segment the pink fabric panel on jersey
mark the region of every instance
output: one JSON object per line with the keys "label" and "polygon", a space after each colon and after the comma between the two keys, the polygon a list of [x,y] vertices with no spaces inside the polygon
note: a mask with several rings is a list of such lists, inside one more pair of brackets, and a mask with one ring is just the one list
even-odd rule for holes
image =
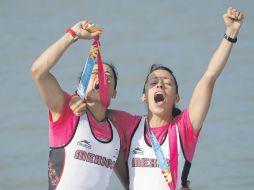
{"label": "pink fabric panel on jersey", "polygon": [[180,114],[180,115],[176,117],[176,121],[178,128],[182,144],[186,158],[188,161],[192,162],[193,157],[195,152],[196,145],[198,141],[200,132],[196,135],[195,134],[190,120],[188,107]]}
{"label": "pink fabric panel on jersey", "polygon": [[[50,110],[48,115],[49,121],[49,143],[50,147],[60,147],[65,145],[70,141],[74,134],[77,124],[79,117],[75,115],[74,114],[70,108],[69,105],[70,99],[71,101],[71,96],[66,93],[64,94],[65,100],[61,115],[57,121],[53,122],[51,113]],[[111,130],[106,120],[103,122],[97,122],[90,113],[86,114],[88,115],[89,121],[94,134],[97,138],[107,140],[111,138]],[[115,126],[119,134],[121,142],[121,147],[125,146],[124,139],[123,141],[124,137],[123,131],[119,127]]]}
{"label": "pink fabric panel on jersey", "polygon": [[127,112],[118,110],[110,110],[114,118],[114,124],[122,129],[124,133],[125,137],[125,146],[123,146],[123,150],[125,154],[125,158],[127,161],[128,157],[128,153],[129,149],[130,141],[131,136],[134,130],[137,126],[140,120],[141,120],[141,116],[133,115]]}
{"label": "pink fabric panel on jersey", "polygon": [[74,115],[69,106],[69,102],[71,98],[71,96],[66,93],[64,93],[64,97],[65,99],[61,114],[57,121],[55,121],[53,122],[52,116],[50,110],[48,115],[49,121],[49,143],[50,147],[60,147],[66,145],[71,139],[76,128],[77,122],[79,117]]}

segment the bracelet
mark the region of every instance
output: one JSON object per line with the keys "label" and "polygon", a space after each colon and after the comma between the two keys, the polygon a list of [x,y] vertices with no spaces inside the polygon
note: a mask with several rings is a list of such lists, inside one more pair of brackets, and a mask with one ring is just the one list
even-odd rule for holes
{"label": "bracelet", "polygon": [[237,41],[237,37],[233,38],[232,38],[225,33],[224,36],[225,39],[232,43],[236,43]]}
{"label": "bracelet", "polygon": [[75,43],[78,39],[78,37],[75,31],[70,28],[69,27],[66,31],[66,33],[69,33],[73,38]]}

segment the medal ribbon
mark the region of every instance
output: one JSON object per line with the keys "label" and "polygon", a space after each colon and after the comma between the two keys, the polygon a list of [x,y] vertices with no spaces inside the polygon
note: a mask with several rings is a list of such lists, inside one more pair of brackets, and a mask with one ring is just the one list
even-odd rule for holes
{"label": "medal ribbon", "polygon": [[99,37],[96,37],[90,49],[88,58],[87,59],[85,66],[80,79],[77,91],[77,93],[83,101],[85,99],[85,95],[91,76],[93,68],[97,60],[98,67],[99,83],[99,88],[100,98],[102,103],[105,108],[107,108],[109,104],[109,98],[108,93],[107,82],[103,67],[103,63],[101,57],[100,48],[100,44]]}
{"label": "medal ribbon", "polygon": [[157,159],[157,161],[164,177],[169,187],[171,186],[170,184],[172,181],[172,177],[170,169],[170,166],[166,159],[158,141],[155,136],[151,130],[147,125],[149,137],[150,137],[151,144]]}

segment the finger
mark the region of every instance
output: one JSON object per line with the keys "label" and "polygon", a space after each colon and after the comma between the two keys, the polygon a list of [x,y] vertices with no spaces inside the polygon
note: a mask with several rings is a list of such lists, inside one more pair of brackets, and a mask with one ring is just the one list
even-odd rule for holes
{"label": "finger", "polygon": [[236,11],[235,13],[235,17],[238,18],[240,14],[240,12]]}
{"label": "finger", "polygon": [[227,13],[229,16],[229,17],[234,19],[238,17],[239,13],[235,8],[231,7],[229,7],[227,11]]}
{"label": "finger", "polygon": [[243,20],[244,19],[244,15],[240,12],[239,17],[238,15],[238,20]]}
{"label": "finger", "polygon": [[238,11],[234,8],[231,9],[231,14],[233,14]]}
{"label": "finger", "polygon": [[227,13],[230,14],[231,14],[233,9],[234,8],[230,7],[227,9]]}
{"label": "finger", "polygon": [[78,101],[81,100],[79,96],[77,95],[73,95],[75,96],[72,96],[70,101],[69,104],[73,104]]}
{"label": "finger", "polygon": [[91,33],[93,33],[97,31],[102,31],[102,30],[101,26],[92,24],[93,25],[91,25],[87,28],[87,32],[88,31]]}
{"label": "finger", "polygon": [[236,18],[235,14],[230,13],[226,13],[225,15],[224,13],[224,18],[235,19],[236,19]]}
{"label": "finger", "polygon": [[85,115],[86,109],[82,109],[78,111],[77,114],[79,116],[83,115],[84,113]]}
{"label": "finger", "polygon": [[86,21],[82,23],[82,29],[86,30],[89,26],[89,21]]}
{"label": "finger", "polygon": [[85,113],[86,109],[86,104],[84,103],[80,104],[73,110],[73,112],[74,114],[79,116]]}
{"label": "finger", "polygon": [[83,102],[79,97],[78,98],[74,98],[70,101],[69,105],[72,111],[73,110],[74,110],[78,108],[80,104],[84,103]]}
{"label": "finger", "polygon": [[102,31],[97,31],[92,33],[91,34],[91,35],[93,38],[101,35],[102,33]]}
{"label": "finger", "polygon": [[74,115],[79,116],[83,115],[80,113],[78,113],[73,111]]}
{"label": "finger", "polygon": [[86,104],[83,102],[76,107],[77,112],[84,112],[82,111],[86,110]]}
{"label": "finger", "polygon": [[231,14],[227,13],[226,12],[223,16],[224,19],[234,19],[234,18]]}
{"label": "finger", "polygon": [[74,105],[78,100],[79,100],[81,99],[77,96],[73,96],[70,101],[69,104],[70,107]]}
{"label": "finger", "polygon": [[84,112],[77,112],[73,111],[73,114],[77,116],[80,116],[84,114]]}

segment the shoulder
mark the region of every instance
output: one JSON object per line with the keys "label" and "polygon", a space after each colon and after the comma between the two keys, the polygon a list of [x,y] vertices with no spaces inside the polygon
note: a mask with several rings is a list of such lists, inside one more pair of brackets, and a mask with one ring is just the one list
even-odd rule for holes
{"label": "shoulder", "polygon": [[184,124],[183,123],[187,124],[191,124],[191,122],[189,114],[189,108],[188,107],[184,109],[179,115],[175,117],[175,121],[179,124],[180,123]]}
{"label": "shoulder", "polygon": [[193,128],[190,118],[189,114],[189,110],[190,109],[186,108],[181,112],[181,114],[176,117],[175,120],[177,127],[181,136],[190,136],[194,138],[195,138],[196,134],[195,136]]}
{"label": "shoulder", "polygon": [[190,120],[189,113],[189,109],[187,108],[185,108],[181,114],[175,118],[175,119],[179,132],[181,143],[186,159],[190,161],[191,162],[193,158],[197,142],[198,142],[199,136],[199,132],[197,135],[195,134]]}
{"label": "shoulder", "polygon": [[111,109],[107,111],[107,116],[114,124],[115,125],[121,128],[126,132],[135,128],[141,119],[142,117],[138,115],[134,115],[125,111],[117,110],[115,110]]}
{"label": "shoulder", "polygon": [[58,146],[58,144],[65,144],[72,136],[75,130],[79,117],[75,115],[74,115],[69,106],[69,102],[72,96],[64,92],[65,102],[64,100],[64,105],[61,112],[60,117],[55,121],[52,120],[52,117],[50,111],[49,112],[49,125],[50,129],[49,132],[49,136],[50,146],[53,147]]}
{"label": "shoulder", "polygon": [[113,121],[114,122],[119,122],[117,121],[126,122],[124,121],[132,122],[132,121],[134,122],[141,119],[141,116],[137,115],[134,115],[128,112],[120,110],[109,109],[108,111],[107,109],[107,117]]}

